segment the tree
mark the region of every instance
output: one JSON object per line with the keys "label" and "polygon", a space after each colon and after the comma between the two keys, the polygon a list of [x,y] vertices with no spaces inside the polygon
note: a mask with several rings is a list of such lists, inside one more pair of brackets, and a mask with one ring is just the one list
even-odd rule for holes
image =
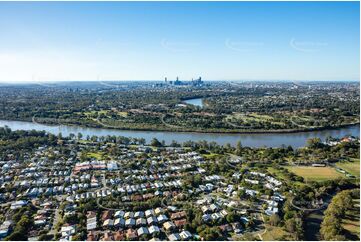
{"label": "tree", "polygon": [[140,145],[145,145],[146,144],[146,140],[144,138],[140,138],[138,142],[139,142]]}
{"label": "tree", "polygon": [[335,196],[334,196],[331,202],[326,210],[324,214],[325,214],[323,222],[322,221],[320,232],[322,239],[327,240],[335,240],[335,238],[341,239],[344,238],[344,231],[341,224],[342,219],[345,215],[346,211],[347,210],[353,207],[352,195],[351,197],[352,191],[351,190],[347,190],[340,192]]}
{"label": "tree", "polygon": [[297,226],[296,222],[294,218],[292,218],[285,221],[285,228],[288,232],[292,233],[296,232]]}
{"label": "tree", "polygon": [[79,132],[77,135],[78,140],[81,140],[83,136],[82,133]]}
{"label": "tree", "polygon": [[240,156],[242,153],[242,145],[241,141],[238,141],[236,147],[236,155]]}
{"label": "tree", "polygon": [[231,212],[226,216],[226,220],[228,223],[232,223],[237,221],[238,219],[238,217],[236,213],[235,212]]}
{"label": "tree", "polygon": [[8,236],[3,240],[8,241],[26,241],[28,239],[27,236],[22,232],[24,231],[14,231],[13,233]]}
{"label": "tree", "polygon": [[177,141],[173,140],[172,141],[170,145],[172,147],[180,147],[180,145]]}
{"label": "tree", "polygon": [[245,190],[239,190],[238,193],[239,198],[241,198],[241,199],[245,197],[246,195],[246,194]]}
{"label": "tree", "polygon": [[19,229],[27,230],[30,229],[31,225],[32,227],[32,223],[31,219],[27,218],[29,217],[25,215],[23,215],[20,220],[17,224],[16,227]]}
{"label": "tree", "polygon": [[246,225],[247,228],[253,228],[255,224],[255,222],[253,218],[250,218]]}
{"label": "tree", "polygon": [[279,215],[278,214],[274,214],[270,216],[269,220],[269,224],[273,226],[277,226],[281,220],[280,219]]}
{"label": "tree", "polygon": [[49,241],[53,239],[53,235],[49,234],[43,234],[39,236],[38,240],[41,241]]}
{"label": "tree", "polygon": [[200,174],[196,174],[193,178],[194,178],[193,181],[192,185],[194,186],[192,187],[199,186],[202,182],[202,176]]}
{"label": "tree", "polygon": [[160,141],[158,139],[154,138],[151,140],[151,141],[150,145],[156,147],[161,147],[162,145]]}
{"label": "tree", "polygon": [[201,237],[202,237],[207,241],[220,240],[222,236],[220,229],[217,227],[210,227],[212,228],[207,227],[207,228],[199,233]]}
{"label": "tree", "polygon": [[69,135],[70,139],[74,139],[75,138],[75,134],[71,133]]}
{"label": "tree", "polygon": [[309,138],[307,141],[307,146],[310,148],[319,148],[321,144],[321,139],[319,138]]}

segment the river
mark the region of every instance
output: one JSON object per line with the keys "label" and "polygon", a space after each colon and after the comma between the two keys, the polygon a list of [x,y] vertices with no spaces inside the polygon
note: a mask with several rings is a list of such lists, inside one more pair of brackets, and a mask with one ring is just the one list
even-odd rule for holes
{"label": "river", "polygon": [[193,99],[189,99],[183,100],[183,102],[189,104],[203,108],[201,107],[205,106],[203,104],[203,99],[201,98],[195,98]]}
{"label": "river", "polygon": [[178,132],[145,131],[122,130],[99,128],[90,128],[78,126],[55,125],[54,126],[29,122],[0,120],[0,127],[7,126],[14,130],[43,130],[56,135],[61,132],[63,136],[67,136],[71,133],[75,134],[82,133],[85,138],[88,135],[104,136],[109,135],[143,138],[148,142],[154,137],[160,140],[164,140],[168,144],[174,140],[181,143],[189,140],[196,141],[205,140],[209,142],[213,141],[223,145],[227,143],[234,145],[239,141],[241,141],[243,146],[256,147],[260,147],[264,146],[271,147],[279,147],[283,145],[290,145],[295,148],[305,146],[307,138],[318,137],[324,140],[327,136],[340,137],[347,135],[359,136],[360,130],[360,125],[355,125],[338,129],[317,131],[308,132],[290,133],[248,134],[235,134],[213,133],[200,133]]}

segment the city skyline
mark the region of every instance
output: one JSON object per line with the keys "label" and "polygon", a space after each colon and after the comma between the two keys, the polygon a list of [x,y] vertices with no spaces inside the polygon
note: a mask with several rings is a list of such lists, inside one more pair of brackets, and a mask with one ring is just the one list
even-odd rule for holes
{"label": "city skyline", "polygon": [[199,76],[206,80],[279,80],[316,81],[320,80],[337,81],[359,81],[360,34],[359,29],[359,2],[171,2],[87,2],[39,3],[0,2],[0,30],[5,34],[0,41],[0,82],[86,81],[109,80],[164,80],[164,76],[173,79],[179,76],[181,80],[190,80]]}

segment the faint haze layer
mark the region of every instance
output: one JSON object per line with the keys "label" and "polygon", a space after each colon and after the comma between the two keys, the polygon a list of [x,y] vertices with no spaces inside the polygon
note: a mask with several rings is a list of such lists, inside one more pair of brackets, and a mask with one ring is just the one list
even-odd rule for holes
{"label": "faint haze layer", "polygon": [[208,80],[359,80],[359,57],[360,49],[359,2],[131,2],[27,2],[0,2],[0,9],[0,82],[25,82],[84,80],[159,80],[164,78],[173,79],[177,77],[185,80],[201,76]]}

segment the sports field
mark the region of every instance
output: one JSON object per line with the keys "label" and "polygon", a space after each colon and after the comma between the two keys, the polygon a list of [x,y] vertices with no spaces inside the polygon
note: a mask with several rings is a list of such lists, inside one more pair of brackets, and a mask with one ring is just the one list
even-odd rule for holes
{"label": "sports field", "polygon": [[357,177],[360,177],[360,160],[356,159],[352,159],[351,161],[341,161],[336,163],[337,166],[343,169],[353,175]]}
{"label": "sports field", "polygon": [[321,167],[301,166],[288,166],[287,169],[292,172],[299,176],[303,177],[306,181],[319,181],[330,180],[335,179],[340,177],[344,177],[344,175],[340,173],[337,172],[334,168],[330,167]]}

